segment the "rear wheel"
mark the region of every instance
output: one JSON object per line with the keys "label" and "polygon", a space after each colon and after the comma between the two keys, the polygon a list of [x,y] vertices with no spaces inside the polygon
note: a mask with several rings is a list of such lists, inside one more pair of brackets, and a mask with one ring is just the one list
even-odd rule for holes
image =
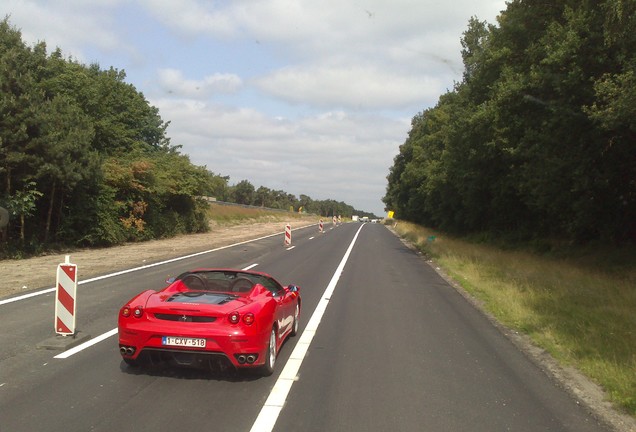
{"label": "rear wheel", "polygon": [[299,325],[299,321],[300,307],[298,303],[295,308],[294,315],[294,319],[292,327],[291,336],[296,336],[298,332]]}
{"label": "rear wheel", "polygon": [[269,376],[273,374],[277,354],[276,349],[276,332],[275,328],[272,328],[269,339],[268,347],[266,351],[265,362],[261,369],[262,375]]}

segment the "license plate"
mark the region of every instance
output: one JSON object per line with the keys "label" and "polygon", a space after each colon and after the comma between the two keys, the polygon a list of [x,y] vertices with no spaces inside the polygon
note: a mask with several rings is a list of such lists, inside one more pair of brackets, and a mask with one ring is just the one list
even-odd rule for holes
{"label": "license plate", "polygon": [[162,336],[162,344],[168,346],[176,346],[189,347],[206,348],[206,339],[194,338],[177,337],[167,336]]}

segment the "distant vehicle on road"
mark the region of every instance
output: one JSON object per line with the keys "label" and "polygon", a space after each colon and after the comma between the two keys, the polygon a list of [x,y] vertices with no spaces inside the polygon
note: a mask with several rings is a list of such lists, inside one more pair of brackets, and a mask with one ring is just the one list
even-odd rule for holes
{"label": "distant vehicle on road", "polygon": [[197,269],[182,274],[172,280],[166,281],[171,284],[161,291],[147,290],[134,297],[120,309],[118,321],[120,354],[126,363],[135,366],[151,363],[166,362],[177,366],[255,368],[266,376],[273,373],[278,352],[286,338],[297,334],[301,307],[300,289],[294,285],[283,286],[271,276],[265,273],[230,269]]}

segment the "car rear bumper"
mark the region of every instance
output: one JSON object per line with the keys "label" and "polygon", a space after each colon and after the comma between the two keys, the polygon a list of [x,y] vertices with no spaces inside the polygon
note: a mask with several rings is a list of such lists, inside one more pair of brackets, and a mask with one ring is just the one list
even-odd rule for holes
{"label": "car rear bumper", "polygon": [[[153,359],[170,360],[180,365],[194,365],[220,359],[224,357],[235,367],[254,367],[264,364],[266,347],[268,343],[269,331],[262,333],[251,327],[249,333],[238,328],[230,331],[224,331],[219,329],[211,330],[209,326],[189,323],[188,327],[176,329],[171,326],[146,322],[119,327],[119,339],[120,353],[125,360],[143,360],[149,357]],[[205,339],[205,347],[188,347],[165,345],[164,336],[184,338]]]}

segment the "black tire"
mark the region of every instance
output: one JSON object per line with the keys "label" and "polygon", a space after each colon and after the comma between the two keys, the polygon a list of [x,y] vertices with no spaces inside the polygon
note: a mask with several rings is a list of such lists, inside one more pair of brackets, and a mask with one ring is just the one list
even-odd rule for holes
{"label": "black tire", "polygon": [[276,329],[272,328],[270,335],[267,349],[265,355],[265,364],[262,366],[260,371],[263,376],[269,376],[273,374],[276,361],[277,352],[276,343]]}
{"label": "black tire", "polygon": [[300,305],[297,303],[294,313],[294,320],[292,326],[292,330],[290,334],[292,336],[296,336],[298,332],[299,322],[300,309]]}

